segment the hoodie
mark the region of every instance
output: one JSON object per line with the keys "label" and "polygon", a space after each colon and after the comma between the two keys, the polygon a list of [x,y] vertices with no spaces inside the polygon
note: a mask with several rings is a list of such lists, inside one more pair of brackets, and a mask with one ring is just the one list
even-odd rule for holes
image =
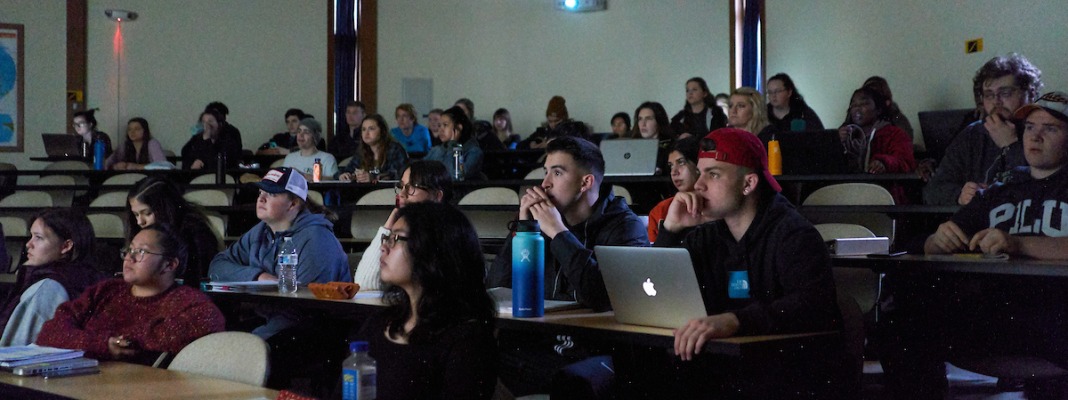
{"label": "hoodie", "polygon": [[59,304],[76,298],[88,287],[108,277],[106,273],[97,270],[88,264],[79,261],[73,262],[60,260],[43,265],[37,266],[24,266],[18,270],[15,283],[0,311],[0,326],[4,326],[3,336],[0,340],[0,346],[27,345],[33,342],[42,325],[52,317]]}
{"label": "hoodie", "polygon": [[[740,240],[735,240],[723,220],[708,223],[680,232],[671,232],[661,228],[655,247],[685,247],[690,253],[707,311],[711,315],[727,312],[733,312],[741,323],[737,335],[756,335],[841,329],[841,316],[837,304],[835,285],[831,272],[829,255],[821,237],[814,227],[798,213],[785,197],[776,193],[771,199],[761,204],[754,220]],[[743,270],[748,271],[749,299],[731,299],[728,295],[728,277],[731,270]]]}
{"label": "hoodie", "polygon": [[[612,309],[593,250],[597,245],[630,246],[649,246],[645,225],[629,208],[623,198],[615,197],[611,190],[611,185],[602,185],[590,217],[577,225],[566,225],[568,231],[561,232],[551,240],[543,234],[546,244],[544,286],[546,299],[576,301],[599,312]],[[511,246],[512,232],[495,259],[487,278],[487,287],[512,287]]]}

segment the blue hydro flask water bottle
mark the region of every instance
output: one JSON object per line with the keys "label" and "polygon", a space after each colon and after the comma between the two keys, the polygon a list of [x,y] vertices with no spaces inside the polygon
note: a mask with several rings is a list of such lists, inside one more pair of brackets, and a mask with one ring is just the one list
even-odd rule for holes
{"label": "blue hydro flask water bottle", "polygon": [[94,141],[93,151],[94,169],[97,170],[104,170],[105,148],[105,144],[103,140],[98,139]]}
{"label": "blue hydro flask water bottle", "polygon": [[522,318],[539,317],[544,316],[544,241],[537,220],[519,220],[516,225],[516,233],[512,241],[512,294],[513,316]]}

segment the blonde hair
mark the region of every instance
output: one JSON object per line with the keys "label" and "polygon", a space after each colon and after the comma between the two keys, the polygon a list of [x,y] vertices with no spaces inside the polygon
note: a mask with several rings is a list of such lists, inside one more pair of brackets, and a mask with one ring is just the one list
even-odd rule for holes
{"label": "blonde hair", "polygon": [[746,126],[742,126],[734,127],[746,130],[755,135],[757,135],[770,124],[767,114],[763,95],[751,87],[740,87],[731,91],[730,96],[745,96],[752,110],[752,116]]}

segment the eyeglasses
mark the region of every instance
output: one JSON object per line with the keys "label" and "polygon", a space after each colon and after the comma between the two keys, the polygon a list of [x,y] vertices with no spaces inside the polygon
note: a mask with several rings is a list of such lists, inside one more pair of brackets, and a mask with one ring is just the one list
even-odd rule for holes
{"label": "eyeglasses", "polygon": [[1015,87],[1008,87],[997,90],[996,92],[992,91],[984,91],[982,94],[982,99],[985,101],[992,101],[996,98],[1000,100],[1005,101],[1014,96],[1020,89]]}
{"label": "eyeglasses", "polygon": [[407,241],[408,237],[397,234],[390,235],[388,234],[382,234],[381,239],[383,246],[390,248],[388,249],[393,249],[398,241]]}
{"label": "eyeglasses", "polygon": [[165,254],[151,252],[144,249],[132,249],[125,247],[120,250],[120,255],[123,260],[127,259],[128,256],[132,256],[132,261],[137,262],[142,262],[146,254],[152,254],[162,256]]}
{"label": "eyeglasses", "polygon": [[79,123],[74,123],[71,125],[75,128],[79,128],[85,126],[89,125],[88,124],[87,122],[81,122]]}
{"label": "eyeglasses", "polygon": [[422,185],[411,183],[404,183],[399,181],[395,183],[394,188],[395,194],[403,194],[407,196],[411,196],[415,194],[415,189],[421,189],[426,191],[430,191],[430,188]]}
{"label": "eyeglasses", "polygon": [[786,91],[786,89],[779,89],[777,90],[767,90],[767,94],[772,96],[777,95]]}

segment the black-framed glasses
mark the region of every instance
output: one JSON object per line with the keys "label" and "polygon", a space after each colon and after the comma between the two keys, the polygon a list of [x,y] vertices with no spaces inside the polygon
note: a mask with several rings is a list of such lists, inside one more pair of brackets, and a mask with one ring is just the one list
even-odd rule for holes
{"label": "black-framed glasses", "polygon": [[144,249],[132,249],[125,247],[120,250],[120,255],[123,260],[127,259],[128,256],[133,256],[131,257],[134,262],[139,262],[143,261],[145,254],[152,254],[162,256],[165,254],[151,252]]}
{"label": "black-framed glasses", "polygon": [[402,236],[398,234],[382,234],[381,239],[382,244],[390,249],[394,248],[397,242],[402,241],[408,241],[408,236]]}
{"label": "black-framed glasses", "polygon": [[991,101],[996,98],[1005,101],[1015,95],[1020,89],[1016,87],[1006,87],[1000,89],[996,91],[984,91],[982,94],[982,99],[986,101]]}
{"label": "black-framed glasses", "polygon": [[411,183],[404,183],[400,181],[397,181],[394,186],[395,194],[399,194],[404,193],[407,197],[415,194],[415,189],[421,189],[427,191],[431,190],[427,187],[422,185]]}

